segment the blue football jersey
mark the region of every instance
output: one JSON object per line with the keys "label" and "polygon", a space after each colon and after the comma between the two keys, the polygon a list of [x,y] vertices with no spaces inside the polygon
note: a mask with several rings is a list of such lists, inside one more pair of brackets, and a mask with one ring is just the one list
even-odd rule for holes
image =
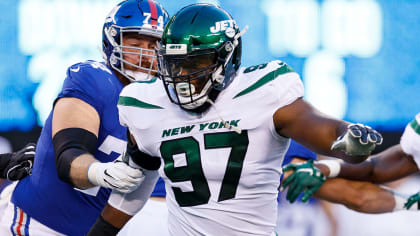
{"label": "blue football jersey", "polygon": [[159,178],[151,195],[151,196],[158,197],[165,197],[166,195],[165,184],[163,179],[161,178]]}
{"label": "blue football jersey", "polygon": [[299,143],[298,143],[292,139],[288,150],[285,156],[284,160],[282,164],[283,166],[289,164],[293,158],[297,157],[300,158],[310,160],[316,160],[317,158],[316,154]]}
{"label": "blue football jersey", "polygon": [[[12,202],[23,210],[31,217],[51,228],[67,235],[85,235],[94,223],[108,199],[110,193],[109,189],[96,187],[88,190],[78,190],[58,178],[52,141],[52,111],[43,128],[37,144],[36,155],[32,175],[19,182],[12,196]],[[117,102],[123,86],[111,69],[101,62],[90,61],[73,65],[67,71],[67,76],[57,99],[65,97],[73,97],[83,100],[95,108],[100,118],[100,123],[97,146],[97,150],[94,154],[95,158],[102,162],[107,162],[115,160],[126,147],[126,128],[120,125],[118,118]]]}

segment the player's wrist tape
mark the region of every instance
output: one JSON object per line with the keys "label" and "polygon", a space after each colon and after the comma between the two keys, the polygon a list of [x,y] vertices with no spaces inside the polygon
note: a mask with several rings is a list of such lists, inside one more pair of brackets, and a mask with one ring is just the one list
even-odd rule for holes
{"label": "player's wrist tape", "polygon": [[89,165],[87,171],[87,178],[88,180],[92,185],[99,186],[101,185],[98,180],[97,177],[97,173],[99,170],[97,169],[101,168],[101,162],[95,161],[90,164]]}
{"label": "player's wrist tape", "polygon": [[337,177],[340,172],[341,168],[341,162],[337,160],[321,160],[316,162],[319,164],[322,164],[328,167],[330,171],[329,172],[328,178],[332,178]]}
{"label": "player's wrist tape", "polygon": [[[407,201],[407,199],[397,193],[393,191],[392,193],[393,193],[395,203],[395,207],[394,207],[393,211],[408,210],[404,206]],[[412,211],[414,207],[411,207],[413,208],[410,208]]]}

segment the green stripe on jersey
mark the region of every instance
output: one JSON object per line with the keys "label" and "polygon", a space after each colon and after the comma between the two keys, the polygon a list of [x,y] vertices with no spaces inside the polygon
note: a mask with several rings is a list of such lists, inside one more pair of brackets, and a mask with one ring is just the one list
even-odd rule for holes
{"label": "green stripe on jersey", "polygon": [[246,94],[253,91],[271,81],[277,78],[279,75],[291,72],[294,72],[294,70],[286,64],[284,63],[282,63],[283,66],[282,66],[276,70],[269,73],[264,76],[256,82],[247,88],[238,93],[234,98],[236,98]]}
{"label": "green stripe on jersey", "polygon": [[141,80],[134,81],[137,83],[152,83],[156,82],[156,80],[158,79],[154,78],[150,80],[140,81]]}
{"label": "green stripe on jersey", "polygon": [[410,124],[413,129],[416,133],[420,135],[420,126],[415,118]]}
{"label": "green stripe on jersey", "polygon": [[136,98],[130,97],[120,96],[119,98],[118,105],[126,106],[130,106],[143,108],[150,109],[163,109],[162,107],[137,100]]}

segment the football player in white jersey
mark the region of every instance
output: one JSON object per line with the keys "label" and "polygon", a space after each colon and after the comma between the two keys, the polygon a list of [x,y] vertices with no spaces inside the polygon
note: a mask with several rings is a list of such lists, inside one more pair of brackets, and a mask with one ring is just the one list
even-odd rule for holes
{"label": "football player in white jersey", "polygon": [[[171,235],[273,235],[277,216],[277,194],[280,183],[281,165],[290,141],[290,137],[319,153],[340,158],[349,162],[356,163],[365,160],[376,145],[382,142],[380,134],[367,126],[352,124],[323,115],[303,99],[304,91],[300,77],[285,62],[275,61],[246,68],[240,68],[241,50],[241,37],[247,29],[240,32],[234,19],[222,8],[209,4],[194,4],[183,8],[172,18],[165,28],[162,39],[157,48],[161,81],[152,81],[148,83],[134,83],[126,86],[120,94],[119,107],[120,122],[129,129],[135,140],[139,152],[132,162],[149,161],[155,156],[163,160],[159,172],[166,184],[168,212],[168,230]],[[122,226],[125,219],[141,208],[145,198],[141,194],[144,181],[137,191],[125,195],[114,192],[89,235],[107,234],[104,225],[113,225],[113,230]]]}
{"label": "football player in white jersey", "polygon": [[384,189],[366,182],[360,181],[367,181],[375,183],[381,183],[393,181],[407,176],[411,174],[418,173],[420,161],[420,112],[411,123],[407,125],[401,139],[400,144],[395,145],[357,165],[353,164],[343,163],[335,160],[321,161],[316,164],[329,179],[321,186],[322,181],[314,180],[311,176],[304,174],[306,168],[311,168],[309,163],[302,165],[291,165],[286,169],[293,169],[296,171],[291,175],[293,180],[287,181],[287,185],[291,185],[287,191],[291,191],[289,200],[294,201],[301,191],[305,191],[305,195],[308,197],[320,187],[319,191],[314,195],[320,198],[326,199],[337,203],[341,203],[352,209],[359,211],[369,204],[375,204],[375,207],[371,208],[371,212],[376,213],[381,213],[402,210],[418,210],[420,201],[420,191],[408,198],[389,189]]}

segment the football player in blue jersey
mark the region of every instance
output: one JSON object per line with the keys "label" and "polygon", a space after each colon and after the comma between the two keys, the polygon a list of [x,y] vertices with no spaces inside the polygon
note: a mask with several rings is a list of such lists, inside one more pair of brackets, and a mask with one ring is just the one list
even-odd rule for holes
{"label": "football player in blue jersey", "polygon": [[[133,81],[146,82],[155,76],[157,63],[154,49],[163,32],[163,28],[168,19],[168,14],[159,3],[152,0],[126,0],[118,4],[106,18],[102,32],[102,49],[105,62],[87,61],[70,66],[61,91],[54,102],[54,107],[46,121],[37,145],[35,161],[31,176],[20,181],[16,187],[1,222],[0,235],[85,235],[95,221],[106,202],[112,189],[122,192],[129,192],[136,188],[147,176],[143,171],[129,167],[126,163],[117,158],[125,150],[127,143],[127,129],[119,124],[117,106],[118,96],[123,87]],[[153,182],[157,179],[153,176]]]}

